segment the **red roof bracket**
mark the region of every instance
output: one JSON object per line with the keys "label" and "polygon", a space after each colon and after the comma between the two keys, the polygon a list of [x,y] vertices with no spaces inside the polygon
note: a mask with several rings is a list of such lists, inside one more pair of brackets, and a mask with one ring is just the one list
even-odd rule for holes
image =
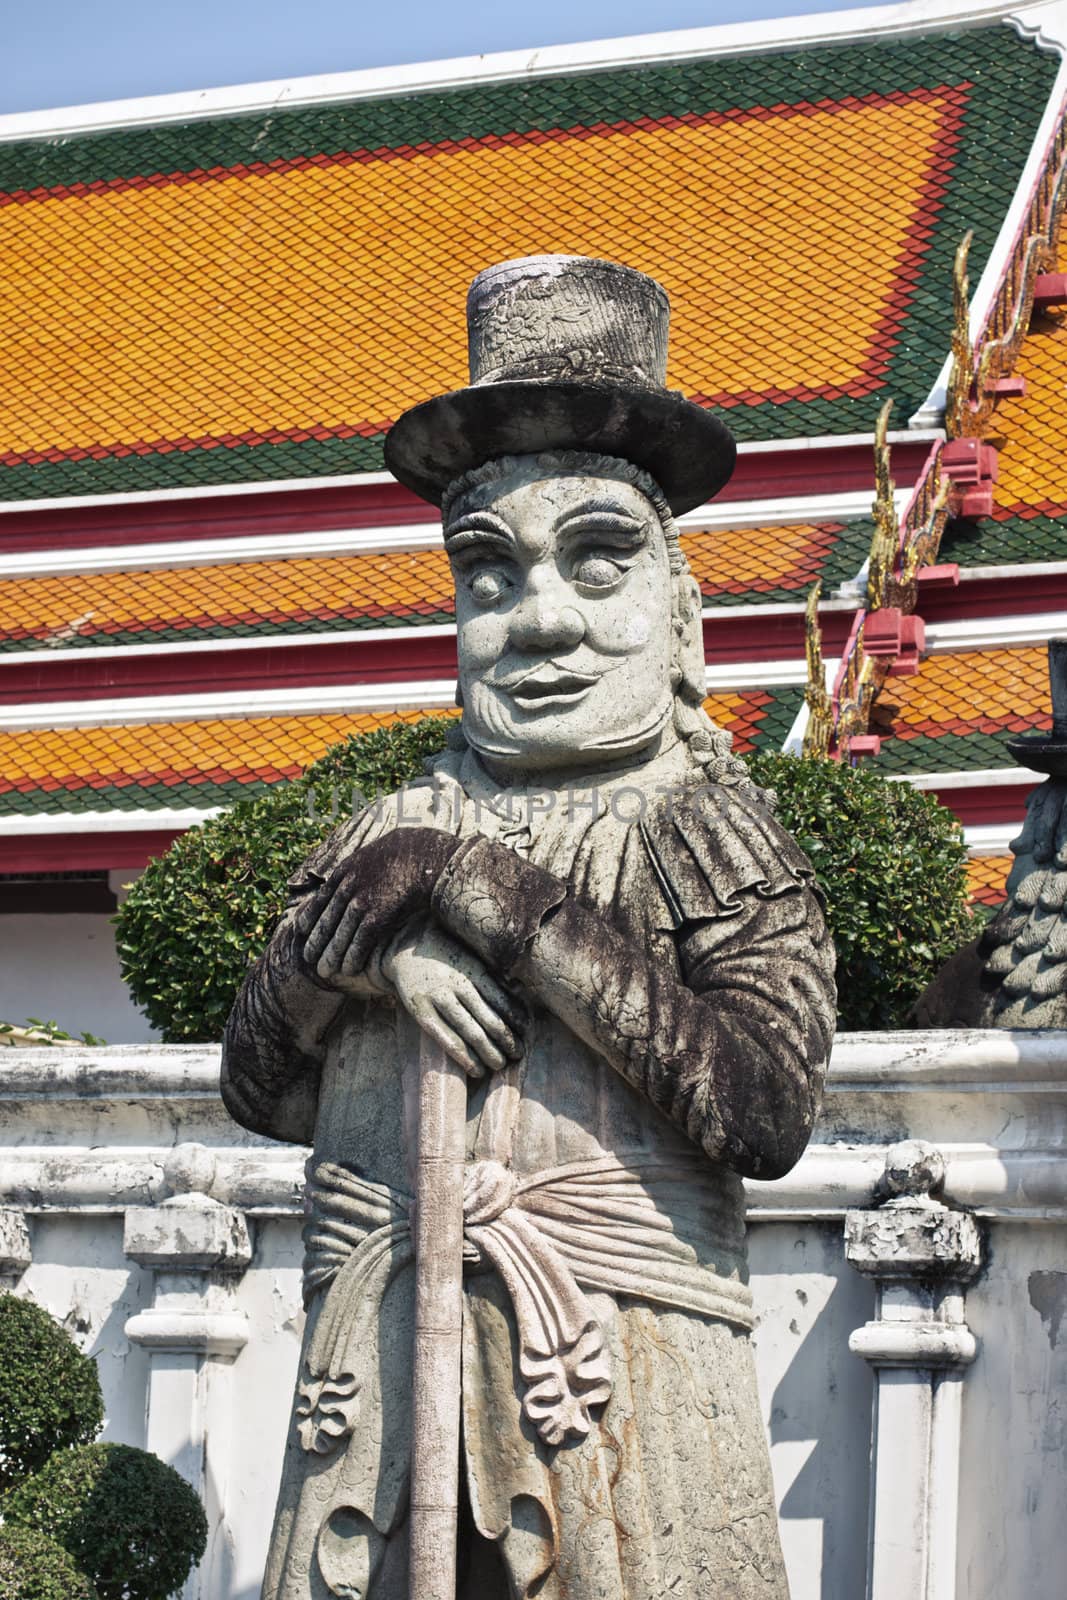
{"label": "red roof bracket", "polygon": [[998,474],[998,452],[994,446],[975,438],[961,438],[948,441],[942,452],[940,465],[958,487],[996,481]]}
{"label": "red roof bracket", "polygon": [[897,608],[884,608],[866,615],[863,626],[863,648],[867,655],[890,660],[889,674],[897,676],[911,675],[918,670],[919,659],[925,646],[925,624],[919,615],[905,615]]}
{"label": "red roof bracket", "polygon": [[915,576],[920,591],[938,588],[957,587],[960,581],[960,569],[958,563],[946,563],[920,568]]}
{"label": "red roof bracket", "polygon": [[1037,311],[1042,311],[1067,304],[1067,273],[1046,273],[1037,275],[1034,285],[1033,309]]}
{"label": "red roof bracket", "polygon": [[900,651],[889,669],[889,676],[912,676],[918,673],[921,655],[925,647],[925,625],[922,617],[916,614],[902,616],[900,627]]}
{"label": "red roof bracket", "polygon": [[959,498],[958,514],[961,518],[978,519],[991,516],[993,511],[993,495],[991,487],[979,486],[964,491]]}
{"label": "red roof bracket", "polygon": [[1016,374],[988,380],[984,386],[985,393],[994,397],[998,400],[1009,398],[1023,398],[1027,391],[1026,379]]}
{"label": "red roof bracket", "polygon": [[863,648],[867,655],[877,657],[895,657],[901,648],[903,616],[899,608],[883,608],[866,614],[863,624]]}
{"label": "red roof bracket", "polygon": [[991,516],[993,509],[993,497],[992,486],[998,475],[998,453],[996,448],[982,440],[968,437],[951,440],[945,446],[941,455],[941,465],[955,488],[956,514],[965,518],[979,518]]}
{"label": "red roof bracket", "polygon": [[858,735],[849,740],[849,752],[850,758],[863,757],[877,757],[880,753],[882,740],[877,735]]}

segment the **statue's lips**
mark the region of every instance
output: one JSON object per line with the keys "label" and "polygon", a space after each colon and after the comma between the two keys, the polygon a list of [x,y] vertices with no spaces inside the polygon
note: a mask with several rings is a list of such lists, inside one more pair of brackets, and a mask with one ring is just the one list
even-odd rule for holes
{"label": "statue's lips", "polygon": [[519,677],[499,681],[495,687],[522,707],[528,709],[538,709],[552,705],[578,703],[599,681],[601,675],[538,668]]}

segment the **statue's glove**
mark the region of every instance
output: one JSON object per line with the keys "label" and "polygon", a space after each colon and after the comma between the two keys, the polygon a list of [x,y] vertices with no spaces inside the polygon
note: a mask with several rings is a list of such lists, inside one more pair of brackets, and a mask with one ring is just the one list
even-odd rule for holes
{"label": "statue's glove", "polygon": [[327,988],[343,987],[343,979],[357,977],[375,951],[389,942],[411,919],[427,913],[438,878],[453,858],[469,849],[475,840],[461,841],[440,829],[401,827],[352,853],[338,866],[298,912],[294,929],[294,944],[300,966],[308,977]]}

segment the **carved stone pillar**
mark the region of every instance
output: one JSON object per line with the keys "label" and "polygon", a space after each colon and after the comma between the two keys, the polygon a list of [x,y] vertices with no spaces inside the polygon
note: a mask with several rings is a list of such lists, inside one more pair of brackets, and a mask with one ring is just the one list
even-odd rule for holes
{"label": "carved stone pillar", "polygon": [[126,1321],[126,1336],[149,1351],[146,1447],[178,1470],[203,1499],[209,1523],[209,1540],[205,1558],[182,1592],[185,1600],[229,1591],[220,1581],[227,1564],[225,1503],[230,1417],[229,1368],[248,1340],[247,1318],[235,1306],[234,1290],[252,1255],[244,1216],[211,1197],[215,1158],[201,1145],[177,1146],[164,1165],[171,1197],[156,1206],[127,1208],[124,1229],[126,1255],[154,1273],[153,1305]]}
{"label": "carved stone pillar", "polygon": [[32,1260],[31,1242],[23,1211],[12,1208],[0,1208],[0,1293],[13,1291]]}
{"label": "carved stone pillar", "polygon": [[852,1266],[875,1280],[878,1292],[877,1316],[852,1335],[849,1348],[872,1364],[876,1380],[872,1434],[872,1476],[866,1600],[955,1600],[958,1491],[962,1380],[966,1369],[976,1356],[977,1344],[965,1321],[965,1287],[981,1266],[981,1238],[975,1218],[934,1198],[945,1177],[941,1153],[920,1140],[894,1145],[886,1157],[884,1188],[890,1198],[876,1209],[846,1212],[846,1255]]}

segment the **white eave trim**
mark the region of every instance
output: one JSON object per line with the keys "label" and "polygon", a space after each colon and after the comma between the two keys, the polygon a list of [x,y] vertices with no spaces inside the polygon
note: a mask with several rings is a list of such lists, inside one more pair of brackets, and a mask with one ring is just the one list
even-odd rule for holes
{"label": "white eave trim", "polygon": [[[41,646],[32,650],[0,652],[0,687],[5,668],[64,664],[69,668],[88,661],[115,661],[210,655],[218,651],[239,653],[339,645],[413,644],[429,638],[456,638],[456,624],[448,623],[366,628],[354,628],[269,634],[120,645],[71,648]],[[804,603],[730,606],[704,601],[702,620],[716,624],[763,622],[786,618],[803,618],[805,611]],[[820,603],[820,617],[830,613],[855,611],[855,603],[841,599],[830,599]],[[792,662],[785,664],[789,672],[800,669]],[[721,670],[730,671],[728,662]]]}
{"label": "white eave trim", "polygon": [[1040,579],[1067,575],[1067,561],[1047,561],[1049,562],[1019,563],[965,567],[961,566],[959,570],[960,583],[965,584],[970,581],[989,580],[1001,581],[1028,578]]}
{"label": "white eave trim", "polygon": [[[106,834],[133,832],[182,831],[224,813],[229,807],[209,806],[200,808],[85,811],[62,813],[40,813],[0,817],[0,838]],[[1020,823],[1014,823],[969,825],[963,830],[970,857],[998,856],[1010,854],[1010,842],[1018,836]]]}
{"label": "white eave trim", "polygon": [[0,706],[0,730],[10,732],[37,729],[59,729],[280,716],[344,714],[446,707],[455,704],[455,679],[413,680],[378,684],[293,687],[282,689],[63,701]]}
{"label": "white eave trim", "polygon": [[969,856],[973,858],[1009,855],[1011,842],[1019,836],[1021,824],[1017,821],[1009,823],[982,824],[968,825],[964,828],[964,836]]}
{"label": "white eave trim", "polygon": [[[456,626],[452,623],[360,629],[354,628],[228,638],[203,638],[186,641],[78,648],[39,648],[27,651],[0,652],[0,682],[5,667],[53,664],[58,661],[70,667],[84,661],[140,659],[168,656],[211,655],[220,650],[229,653],[316,646],[410,642],[428,638],[456,637]],[[0,723],[4,717],[0,705]]]}
{"label": "white eave trim", "polygon": [[925,632],[926,650],[937,653],[949,653],[996,648],[1014,648],[1046,644],[1050,638],[1067,635],[1067,610],[1010,616],[997,616],[951,621],[928,625]]}
{"label": "white eave trim", "polygon": [[[1030,202],[1048,147],[1067,100],[1067,56],[1062,62],[1026,163],[981,276],[971,295],[969,330],[972,343],[978,338],[999,290]],[[1022,35],[1036,39],[1040,45],[1064,55],[1067,44],[1067,4],[1062,0],[1050,0],[1047,4],[1021,9],[1005,14]],[[943,419],[952,360],[948,355],[929,395],[911,420],[917,430],[937,426]]]}
{"label": "white eave trim", "polygon": [[[175,488],[36,499],[0,501],[0,518],[25,513],[62,512],[86,509],[196,501],[206,499],[286,493],[303,493],[332,488],[366,488],[397,482],[389,472],[370,472],[361,474],[329,475],[305,478],[199,485]],[[737,455],[783,454],[843,448],[868,447],[872,449],[872,482],[874,433],[834,434],[742,442],[737,443]],[[924,430],[909,429],[888,432],[888,443],[938,443],[944,440],[944,430],[936,425]],[[864,491],[861,496],[869,509],[872,491]],[[910,491],[901,491],[905,501],[910,495]]]}
{"label": "white eave trim", "polygon": [[1057,7],[1045,5],[1014,11],[1000,0],[984,3],[979,0],[910,0],[906,3],[674,31],[393,66],[137,98],[0,117],[0,140],[65,136],[98,129],[170,123],[367,98],[373,98],[474,85],[702,57],[780,52],[849,38],[856,41],[981,25],[998,19],[1039,17]]}
{"label": "white eave trim", "polygon": [[[58,729],[274,716],[349,714],[383,711],[438,709],[455,705],[455,679],[411,679],[384,683],[321,685],[275,689],[89,699],[0,705],[0,730],[10,732],[37,729]],[[806,663],[800,658],[794,660],[723,663],[707,667],[708,693],[736,692],[747,689],[803,686],[806,674]]]}
{"label": "white eave trim", "polygon": [[[1022,786],[1031,787],[1043,780],[1041,775],[1029,769],[1004,767],[996,769],[908,774],[885,774],[890,781],[907,783],[920,790],[962,789],[973,789],[1008,786]],[[876,763],[872,770],[878,771]]]}
{"label": "white eave trim", "polygon": [[[210,566],[242,562],[368,554],[390,554],[431,550],[441,548],[440,519],[414,524],[381,523],[371,527],[301,533],[261,534],[7,553],[0,553],[0,580]],[[762,526],[801,523],[844,522],[870,516],[872,503],[870,490],[827,495],[783,497],[767,500],[708,503],[678,518],[678,527],[685,534],[712,533]],[[901,511],[911,491],[899,490],[896,499]]]}
{"label": "white eave trim", "polygon": [[211,806],[199,808],[86,811],[0,816],[0,841],[4,838],[162,831],[182,831],[221,814],[228,807]]}

